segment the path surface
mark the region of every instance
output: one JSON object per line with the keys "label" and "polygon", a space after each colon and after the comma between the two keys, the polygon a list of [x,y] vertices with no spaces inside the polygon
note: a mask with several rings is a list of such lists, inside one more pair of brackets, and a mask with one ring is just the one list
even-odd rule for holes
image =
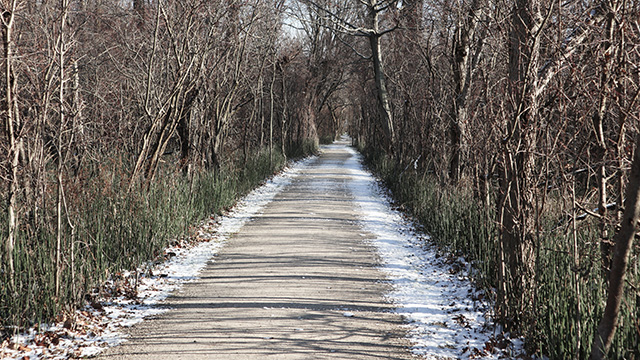
{"label": "path surface", "polygon": [[129,341],[102,354],[103,359],[412,359],[402,320],[383,298],[390,286],[377,266],[379,260],[374,249],[364,241],[370,234],[364,233],[357,223],[358,216],[347,182],[353,181],[349,171],[341,166],[352,156],[344,147],[331,146],[305,169],[255,218],[234,235],[201,274],[200,280],[189,284],[165,302],[172,310],[154,319],[141,323],[132,329]]}

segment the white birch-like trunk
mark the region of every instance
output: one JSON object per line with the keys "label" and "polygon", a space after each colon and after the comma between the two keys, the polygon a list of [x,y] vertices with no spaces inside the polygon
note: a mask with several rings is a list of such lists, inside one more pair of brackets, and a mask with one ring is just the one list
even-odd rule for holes
{"label": "white birch-like trunk", "polygon": [[15,11],[17,7],[17,0],[12,0],[4,10],[2,21],[4,33],[3,39],[5,63],[4,64],[5,85],[4,94],[6,99],[5,120],[10,149],[9,150],[10,167],[9,176],[10,180],[8,202],[8,234],[5,244],[5,256],[8,266],[9,275],[11,286],[15,288],[15,275],[14,252],[18,226],[17,216],[18,208],[19,178],[18,168],[19,160],[19,142],[16,125],[14,121],[14,80],[12,76],[13,48],[13,42],[12,35],[15,16]]}

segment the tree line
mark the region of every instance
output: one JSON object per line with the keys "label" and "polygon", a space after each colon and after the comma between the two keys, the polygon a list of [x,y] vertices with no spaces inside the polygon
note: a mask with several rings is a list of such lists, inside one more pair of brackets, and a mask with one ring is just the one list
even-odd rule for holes
{"label": "tree line", "polygon": [[[94,278],[78,271],[78,252],[90,249],[96,258],[137,257],[129,242],[112,251],[90,229],[105,229],[129,238],[140,229],[152,240],[170,231],[127,222],[125,213],[162,207],[155,197],[184,179],[187,208],[198,202],[192,195],[208,172],[218,179],[261,156],[269,163],[313,149],[318,140],[329,141],[346,129],[374,169],[443,247],[467,257],[479,271],[475,279],[495,306],[494,318],[510,333],[527,335],[529,351],[557,358],[631,358],[639,356],[638,314],[640,275],[637,241],[634,247],[637,170],[632,166],[638,133],[640,81],[640,4],[633,0],[556,1],[550,0],[315,0],[151,1],[69,0],[47,1],[3,0],[2,115],[4,126],[0,141],[3,199],[2,315],[22,311],[26,319],[37,303],[46,302],[44,316],[51,316],[65,303],[78,303],[105,272]],[[38,299],[38,289],[47,288],[53,301]],[[48,259],[47,267],[30,262],[29,258]],[[26,296],[20,303],[9,301],[21,290]],[[114,223],[99,220],[107,214]]]}
{"label": "tree line", "polygon": [[[426,228],[456,236],[453,227],[468,234],[458,249],[482,269],[481,276],[495,305],[495,319],[511,332],[527,334],[529,350],[560,358],[635,358],[639,356],[638,307],[640,282],[637,245],[632,244],[637,225],[637,169],[631,164],[637,147],[640,83],[640,4],[635,1],[612,0],[574,1],[520,0],[409,1],[379,0],[343,1],[301,0],[310,16],[305,22],[322,25],[351,51],[349,59],[335,59],[351,66],[350,78],[345,79],[345,114],[352,136],[397,195],[401,196],[416,184],[436,184],[422,204],[416,189],[403,200],[415,214],[439,210],[444,198],[464,200],[472,211],[482,214],[483,224],[473,225],[470,213],[457,213],[464,220],[425,215]],[[454,239],[439,239],[450,248]]]}
{"label": "tree line", "polygon": [[0,162],[2,265],[0,269],[0,334],[6,335],[16,329],[53,318],[78,306],[95,291],[95,286],[119,271],[128,270],[162,256],[162,249],[172,238],[184,233],[198,221],[231,205],[235,199],[278,169],[286,157],[297,157],[315,150],[318,140],[316,122],[320,99],[330,92],[325,69],[314,64],[323,62],[322,53],[311,59],[284,28],[285,1],[236,0],[218,1],[2,0],[2,48]]}

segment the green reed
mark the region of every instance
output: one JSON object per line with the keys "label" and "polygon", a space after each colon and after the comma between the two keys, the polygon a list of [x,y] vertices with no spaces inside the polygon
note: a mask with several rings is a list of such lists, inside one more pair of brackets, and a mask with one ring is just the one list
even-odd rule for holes
{"label": "green reed", "polygon": [[[568,228],[570,224],[558,227],[558,220],[562,215],[548,210],[541,221],[541,230],[538,235],[538,253],[536,267],[536,293],[534,313],[531,317],[534,321],[521,327],[531,353],[543,354],[552,359],[588,359],[591,343],[606,302],[606,286],[601,266],[597,223],[590,219],[580,222],[577,227],[577,255],[574,249],[573,233]],[[378,154],[365,153],[367,164],[391,191],[395,201],[402,206],[418,221],[434,243],[444,251],[465,257],[475,268],[473,276],[478,287],[483,288],[491,301],[497,281],[498,235],[495,225],[495,204],[484,204],[474,196],[471,187],[463,185],[454,187],[442,183],[433,176],[419,174],[396,164],[392,159]],[[636,245],[629,267],[625,297],[623,302],[618,329],[609,355],[609,359],[640,359],[640,303],[639,246]]]}
{"label": "green reed", "polygon": [[[114,274],[128,270],[135,270],[143,264],[161,258],[164,249],[174,240],[187,235],[202,219],[230,208],[237,200],[281,169],[285,163],[285,156],[277,150],[271,155],[264,149],[253,154],[244,162],[226,164],[215,170],[197,172],[190,177],[177,172],[173,167],[165,165],[149,188],[128,191],[128,165],[117,158],[86,166],[81,175],[85,180],[81,187],[69,181],[67,192],[67,209],[63,223],[61,285],[57,298],[55,285],[56,265],[56,228],[55,191],[44,193],[42,203],[33,211],[24,210],[14,253],[15,270],[14,285],[12,287],[6,263],[0,266],[0,337],[34,325],[49,322],[65,311],[70,311],[82,305],[86,294]],[[7,232],[6,209],[1,207],[0,222],[0,236],[5,240]],[[309,144],[295,155],[302,156],[316,149]]]}

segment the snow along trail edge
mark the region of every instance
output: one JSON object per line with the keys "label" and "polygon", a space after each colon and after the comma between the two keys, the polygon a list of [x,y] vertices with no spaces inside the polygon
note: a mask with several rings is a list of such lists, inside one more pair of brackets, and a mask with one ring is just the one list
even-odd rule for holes
{"label": "snow along trail edge", "polygon": [[[117,346],[127,339],[122,330],[143,321],[146,317],[158,315],[171,310],[159,304],[185,283],[196,280],[200,272],[225,244],[229,236],[239,231],[245,223],[260,213],[265,206],[302,170],[316,158],[313,156],[293,163],[282,172],[270,179],[237,202],[227,214],[204,221],[198,228],[195,235],[197,239],[195,245],[181,244],[166,249],[164,254],[170,254],[170,260],[150,267],[142,267],[138,271],[141,275],[138,280],[137,298],[133,299],[122,296],[106,299],[98,299],[99,303],[76,311],[76,324],[71,326],[63,321],[52,325],[40,325],[40,332],[34,327],[27,332],[13,336],[9,341],[5,341],[0,348],[0,359],[60,359],[94,357],[110,346]],[[134,281],[135,275],[125,271],[121,276],[128,281]],[[106,285],[112,285],[118,280],[110,280]]]}
{"label": "snow along trail edge", "polygon": [[392,209],[390,200],[382,186],[362,164],[362,156],[352,148],[346,147],[352,156],[346,163],[354,178],[349,184],[357,206],[361,212],[361,224],[364,230],[373,234],[376,238],[372,241],[383,261],[382,267],[393,284],[394,291],[388,295],[389,300],[397,306],[396,312],[408,319],[410,340],[414,343],[413,352],[428,359],[456,359],[460,358],[491,359],[514,357],[523,353],[523,339],[511,339],[506,349],[487,347],[497,329],[486,315],[491,307],[485,302],[472,300],[477,291],[471,282],[468,275],[472,270],[470,265],[460,258],[457,262],[467,267],[461,271],[451,271],[451,267],[444,263],[445,257],[438,257],[435,247],[429,247],[428,241],[420,236],[414,224],[399,212]]}
{"label": "snow along trail edge", "polygon": [[[522,339],[512,340],[508,348],[491,353],[485,347],[497,330],[485,315],[489,308],[487,303],[470,300],[476,292],[467,275],[472,269],[465,263],[466,271],[452,273],[442,257],[437,257],[435,248],[426,248],[428,242],[415,230],[415,226],[400,213],[391,208],[390,201],[381,185],[361,164],[361,156],[353,149],[341,144],[327,147],[344,147],[352,155],[346,164],[353,178],[348,184],[360,213],[360,223],[364,231],[374,234],[372,242],[383,261],[382,268],[395,289],[387,297],[397,308],[396,312],[407,319],[410,339],[414,344],[413,353],[428,359],[453,359],[457,358],[492,359],[517,356],[522,350]],[[88,306],[76,313],[78,325],[73,331],[62,323],[45,327],[48,332],[56,335],[56,345],[42,341],[42,334],[37,334],[35,329],[12,338],[11,342],[23,350],[15,351],[2,346],[0,358],[19,359],[65,359],[71,357],[89,357],[97,355],[107,347],[117,345],[127,340],[122,331],[146,318],[170,310],[157,305],[183,285],[198,278],[198,274],[225,244],[226,239],[254,217],[301,171],[305,169],[312,158],[294,164],[281,174],[276,176],[246,196],[227,215],[207,221],[200,226],[196,235],[199,240],[194,246],[168,248],[164,253],[172,255],[170,260],[142,272],[156,274],[139,278],[138,298],[133,300],[123,297],[103,299],[101,311]],[[133,275],[124,273],[122,277],[131,279]]]}

